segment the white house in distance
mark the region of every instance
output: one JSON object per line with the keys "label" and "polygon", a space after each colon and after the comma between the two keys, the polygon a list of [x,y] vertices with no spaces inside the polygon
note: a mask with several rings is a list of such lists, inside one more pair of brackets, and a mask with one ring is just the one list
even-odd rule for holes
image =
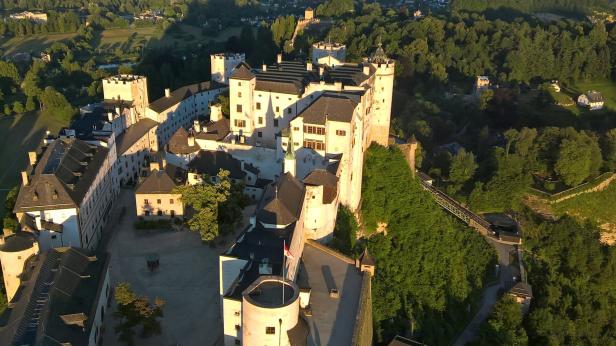
{"label": "white house in distance", "polygon": [[589,108],[590,111],[598,110],[602,109],[604,105],[605,100],[600,92],[591,90],[579,96],[577,101],[580,106]]}

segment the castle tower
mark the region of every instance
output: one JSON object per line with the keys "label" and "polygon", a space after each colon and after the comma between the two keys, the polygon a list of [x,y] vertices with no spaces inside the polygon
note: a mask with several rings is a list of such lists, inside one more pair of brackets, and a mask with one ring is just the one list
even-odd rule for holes
{"label": "castle tower", "polygon": [[284,173],[289,173],[294,176],[296,176],[296,162],[294,150],[293,146],[292,131],[290,131],[290,133],[288,141],[287,148],[284,158]]}
{"label": "castle tower", "polygon": [[7,301],[10,302],[15,295],[21,283],[20,275],[22,274],[27,259],[39,252],[39,247],[33,235],[25,232],[18,232],[18,233],[2,237],[0,248],[0,260],[2,268],[4,282],[7,295]]}
{"label": "castle tower", "polygon": [[210,55],[211,69],[211,80],[214,81],[225,84],[229,84],[229,78],[235,68],[241,63],[245,61],[245,54],[235,53],[221,53]]}
{"label": "castle tower", "polygon": [[372,115],[370,119],[369,142],[375,142],[384,146],[388,145],[390,122],[392,104],[395,66],[395,61],[387,57],[380,42],[377,49],[371,57],[369,61],[376,70],[375,76]]}
{"label": "castle tower", "polygon": [[253,104],[254,92],[256,84],[256,76],[251,72],[249,64],[244,63],[240,63],[233,71],[229,79],[230,116],[230,126],[231,132],[237,136],[239,141],[243,143],[246,139],[251,137],[254,131],[255,126],[253,116]]}
{"label": "castle tower", "polygon": [[147,78],[143,76],[123,74],[110,77],[103,79],[103,95],[105,100],[115,100],[131,102],[135,108],[138,118],[140,119],[145,116],[146,109],[149,104],[147,81]]}
{"label": "castle tower", "polygon": [[299,288],[295,283],[285,280],[278,276],[261,276],[242,293],[242,345],[290,345],[288,331],[292,329],[300,322],[299,317],[300,307]]}

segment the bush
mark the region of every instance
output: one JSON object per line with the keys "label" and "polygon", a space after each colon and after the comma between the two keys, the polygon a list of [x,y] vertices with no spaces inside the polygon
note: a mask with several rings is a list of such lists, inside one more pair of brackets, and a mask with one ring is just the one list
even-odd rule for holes
{"label": "bush", "polygon": [[339,205],[333,237],[333,247],[347,255],[351,255],[355,246],[356,236],[358,225],[354,215],[346,206]]}
{"label": "bush", "polygon": [[24,113],[25,110],[24,107],[21,102],[17,101],[15,101],[13,105],[13,109],[16,113],[20,114]]}
{"label": "bush", "polygon": [[543,185],[544,185],[544,189],[547,191],[554,191],[556,187],[556,184],[554,182],[550,181],[545,181]]}

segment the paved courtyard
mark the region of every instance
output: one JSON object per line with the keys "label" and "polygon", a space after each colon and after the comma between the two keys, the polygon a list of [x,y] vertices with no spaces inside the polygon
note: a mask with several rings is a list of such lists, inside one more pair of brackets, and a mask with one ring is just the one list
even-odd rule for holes
{"label": "paved courtyard", "polygon": [[[163,230],[149,233],[134,230],[133,224],[136,219],[133,193],[129,190],[123,190],[117,203],[116,215],[123,205],[127,209],[122,217],[113,217],[107,226],[107,231],[113,232],[106,249],[111,253],[110,272],[113,286],[120,282],[129,282],[136,294],[148,296],[151,301],[156,297],[160,297],[166,302],[163,310],[164,316],[161,320],[162,334],[146,339],[135,337],[136,345],[222,345],[222,323],[220,316],[218,289],[218,254],[223,248],[211,248],[201,243],[198,232]],[[119,345],[113,328],[117,323],[110,312],[106,315],[104,345]],[[146,256],[152,253],[159,254],[160,266],[157,272],[151,273],[146,267]]]}

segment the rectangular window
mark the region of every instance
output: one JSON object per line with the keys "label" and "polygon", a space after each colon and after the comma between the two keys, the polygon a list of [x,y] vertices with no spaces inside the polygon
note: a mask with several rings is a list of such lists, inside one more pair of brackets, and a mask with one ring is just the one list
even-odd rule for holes
{"label": "rectangular window", "polygon": [[293,130],[295,131],[299,131],[299,127],[294,127]]}
{"label": "rectangular window", "polygon": [[169,202],[170,204],[174,204],[174,200],[172,199],[170,199]]}
{"label": "rectangular window", "polygon": [[147,205],[149,204],[149,200],[148,199],[144,199],[144,204]]}
{"label": "rectangular window", "polygon": [[258,133],[258,137],[261,138],[262,138],[262,133],[260,130]]}
{"label": "rectangular window", "polygon": [[242,112],[242,106],[243,105],[239,104],[237,105],[236,106],[236,111],[238,112]]}
{"label": "rectangular window", "polygon": [[278,119],[274,119],[274,126],[277,127],[278,127]]}
{"label": "rectangular window", "polygon": [[325,149],[324,142],[320,141],[308,140],[304,140],[304,147],[316,150],[320,150],[321,151]]}
{"label": "rectangular window", "polygon": [[241,98],[242,94],[241,92],[238,92],[238,98]]}
{"label": "rectangular window", "polygon": [[324,135],[325,133],[325,128],[323,127],[311,126],[305,125],[304,128],[304,132],[309,134],[313,134]]}
{"label": "rectangular window", "polygon": [[263,117],[258,117],[258,124],[261,125],[263,124]]}
{"label": "rectangular window", "polygon": [[271,335],[275,334],[275,327],[266,327],[266,334]]}
{"label": "rectangular window", "polygon": [[346,135],[346,131],[342,130],[336,130],[336,135],[340,136],[344,136]]}
{"label": "rectangular window", "polygon": [[261,109],[261,104],[262,103],[258,102],[256,104],[256,109],[259,110]]}
{"label": "rectangular window", "polygon": [[275,108],[275,112],[278,113],[279,111],[279,106],[276,106]]}
{"label": "rectangular window", "polygon": [[234,122],[236,127],[245,127],[246,125],[245,120],[240,120],[236,119]]}
{"label": "rectangular window", "polygon": [[157,204],[161,204],[161,199],[157,199]]}
{"label": "rectangular window", "polygon": [[290,108],[288,108],[287,111],[288,114],[291,114],[292,113],[292,109]]}

